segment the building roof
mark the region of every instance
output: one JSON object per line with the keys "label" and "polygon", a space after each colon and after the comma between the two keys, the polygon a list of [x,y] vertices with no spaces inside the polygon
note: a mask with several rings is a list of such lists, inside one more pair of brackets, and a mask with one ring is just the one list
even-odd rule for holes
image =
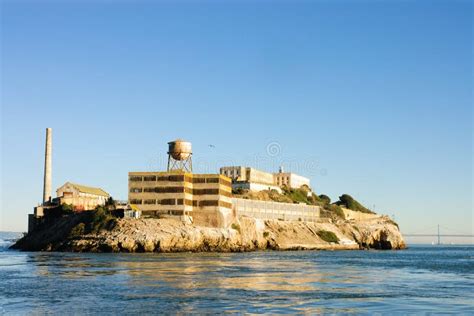
{"label": "building roof", "polygon": [[85,193],[97,195],[104,196],[108,197],[109,195],[108,193],[100,188],[91,187],[78,184],[74,183],[68,182],[70,184],[74,187],[79,191],[83,193]]}

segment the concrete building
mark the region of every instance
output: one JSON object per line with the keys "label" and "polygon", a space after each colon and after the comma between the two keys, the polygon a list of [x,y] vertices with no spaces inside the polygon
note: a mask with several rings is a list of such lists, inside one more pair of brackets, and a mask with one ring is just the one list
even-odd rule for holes
{"label": "concrete building", "polygon": [[269,173],[256,169],[248,167],[238,166],[228,166],[220,168],[220,174],[224,175],[232,179],[232,189],[244,189],[252,191],[273,190],[281,191],[280,187],[275,184],[273,174]]}
{"label": "concrete building", "polygon": [[310,184],[310,180],[308,178],[289,172],[284,172],[283,168],[280,168],[279,172],[273,174],[275,184],[281,187],[285,186],[289,188],[297,189],[304,185],[309,186],[307,187],[311,188]]}
{"label": "concrete building", "polygon": [[179,171],[169,172],[129,172],[128,195],[130,205],[135,209],[139,209],[144,217],[178,217],[183,220],[206,226],[226,227],[231,223],[232,219],[231,181],[228,177],[217,174],[196,174]]}
{"label": "concrete building", "polygon": [[69,182],[66,182],[65,184],[57,189],[57,197],[59,205],[66,204],[72,205],[75,211],[92,210],[99,205],[105,205],[106,201],[109,199],[110,195],[102,189],[93,187],[86,186]]}

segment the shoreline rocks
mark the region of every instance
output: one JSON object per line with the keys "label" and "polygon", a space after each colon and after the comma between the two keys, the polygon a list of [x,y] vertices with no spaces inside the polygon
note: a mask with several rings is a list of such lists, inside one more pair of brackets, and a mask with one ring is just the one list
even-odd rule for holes
{"label": "shoreline rocks", "polygon": [[[171,219],[118,219],[113,227],[89,233],[73,234],[74,228],[82,223],[81,214],[58,219],[49,225],[39,228],[17,241],[11,248],[28,251],[106,252],[238,252],[262,250],[344,250],[367,249],[405,249],[405,243],[396,223],[384,216],[358,221],[353,220],[333,222],[329,220],[316,223],[304,222],[289,222],[274,220],[263,220],[246,217],[241,217],[230,228],[216,228],[195,226]],[[337,242],[326,241],[321,236],[323,231],[336,237]]]}

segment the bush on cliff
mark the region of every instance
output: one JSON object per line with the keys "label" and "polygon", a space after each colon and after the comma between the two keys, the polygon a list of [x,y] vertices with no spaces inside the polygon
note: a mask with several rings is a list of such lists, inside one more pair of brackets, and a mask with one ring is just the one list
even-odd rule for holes
{"label": "bush on cliff", "polygon": [[345,215],[344,212],[341,207],[335,204],[330,204],[324,207],[329,211],[330,214],[340,218],[343,219],[345,219]]}
{"label": "bush on cliff", "polygon": [[322,194],[320,195],[319,196],[319,200],[323,202],[325,204],[330,204],[331,202],[330,196],[329,198],[327,195]]}
{"label": "bush on cliff", "polygon": [[318,236],[323,240],[327,242],[339,243],[339,239],[336,234],[330,231],[324,230],[319,230],[317,233]]}
{"label": "bush on cliff", "polygon": [[308,191],[303,188],[299,188],[301,189],[290,189],[284,190],[284,194],[289,197],[292,201],[294,203],[299,203],[312,204],[308,199]]}
{"label": "bush on cliff", "polygon": [[347,208],[351,210],[360,212],[373,214],[375,213],[371,211],[365,207],[357,201],[351,196],[347,194],[344,194],[339,197],[339,201],[334,204],[336,204]]}
{"label": "bush on cliff", "polygon": [[116,224],[116,219],[106,207],[102,206],[97,206],[95,210],[91,211],[89,219],[87,226],[87,232],[98,232],[103,229],[111,230]]}

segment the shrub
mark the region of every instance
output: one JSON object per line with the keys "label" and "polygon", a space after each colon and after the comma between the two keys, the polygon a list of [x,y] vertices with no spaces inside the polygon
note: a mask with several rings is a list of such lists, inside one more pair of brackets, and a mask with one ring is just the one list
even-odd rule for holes
{"label": "shrub", "polygon": [[79,223],[70,231],[69,236],[71,238],[76,238],[82,236],[85,232],[85,224],[83,223]]}
{"label": "shrub", "polygon": [[335,204],[330,204],[326,206],[328,210],[331,213],[336,216],[342,219],[345,219],[345,215],[344,212],[340,206]]}
{"label": "shrub", "polygon": [[308,199],[307,191],[306,191],[303,189],[290,189],[290,190],[285,192],[286,195],[290,197],[294,204],[295,203],[300,203],[311,204]]}
{"label": "shrub", "polygon": [[319,230],[317,233],[318,236],[323,240],[327,242],[339,243],[339,238],[333,232],[324,230]]}
{"label": "shrub", "polygon": [[235,223],[232,223],[231,228],[239,232],[239,234],[241,233],[241,229],[239,224]]}
{"label": "shrub", "polygon": [[267,231],[266,230],[263,234],[263,237],[266,238],[269,236],[269,232]]}
{"label": "shrub", "polygon": [[339,197],[339,201],[335,203],[338,205],[343,206],[354,211],[356,211],[364,213],[369,213],[373,214],[375,213],[371,211],[362,205],[352,197],[348,194],[344,194]]}
{"label": "shrub", "polygon": [[61,204],[61,212],[64,214],[72,214],[74,212],[74,208],[73,205],[69,204]]}
{"label": "shrub", "polygon": [[97,232],[103,229],[108,229],[108,230],[112,229],[115,225],[116,223],[116,219],[105,206],[97,206],[95,210],[91,212],[89,225],[88,226],[90,232]]}
{"label": "shrub", "polygon": [[320,196],[319,194],[319,199],[326,204],[330,204],[331,202],[330,196],[329,198],[327,195],[321,194]]}

